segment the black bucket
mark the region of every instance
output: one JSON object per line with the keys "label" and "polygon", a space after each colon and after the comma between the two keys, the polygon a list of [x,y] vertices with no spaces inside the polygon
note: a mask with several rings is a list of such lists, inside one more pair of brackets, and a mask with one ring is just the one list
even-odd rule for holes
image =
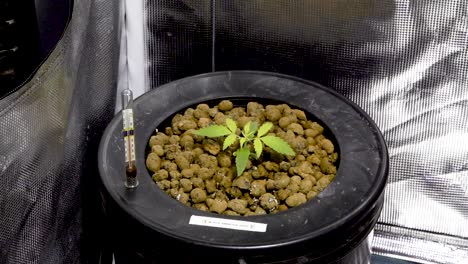
{"label": "black bucket", "polygon": [[[370,263],[368,236],[378,219],[383,203],[383,194],[388,172],[388,155],[385,143],[379,129],[367,114],[356,105],[334,91],[312,82],[289,76],[274,73],[247,71],[229,71],[204,74],[186,78],[166,84],[138,98],[134,103],[137,166],[140,185],[131,191],[124,186],[125,174],[122,132],[122,114],[118,114],[107,127],[99,147],[99,168],[103,186],[104,208],[111,233],[110,246],[114,252],[117,264],[122,263]],[[280,101],[302,109],[325,125],[334,136],[339,146],[340,161],[336,177],[328,187],[316,197],[301,206],[270,215],[244,217],[221,215],[194,209],[175,200],[162,191],[153,181],[145,166],[146,148],[149,138],[165,120],[181,110],[199,103],[219,100],[224,98],[252,99]],[[231,220],[241,221],[233,229]]]}

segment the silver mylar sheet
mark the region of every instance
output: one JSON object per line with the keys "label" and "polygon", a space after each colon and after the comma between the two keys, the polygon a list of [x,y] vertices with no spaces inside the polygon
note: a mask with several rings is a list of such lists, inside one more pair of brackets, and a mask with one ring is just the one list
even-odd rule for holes
{"label": "silver mylar sheet", "polygon": [[418,1],[402,0],[330,0],[326,1],[304,0],[288,1],[284,0],[266,1],[261,0],[241,1],[236,0],[210,1],[147,1],[145,5],[148,78],[152,88],[178,78],[206,71],[243,69],[281,72],[316,81],[338,91],[362,107],[376,122],[386,139],[391,159],[389,179],[385,197],[385,205],[375,232],[373,249],[376,254],[388,255],[430,263],[468,263],[468,15],[468,2],[464,0],[443,1],[437,0]]}

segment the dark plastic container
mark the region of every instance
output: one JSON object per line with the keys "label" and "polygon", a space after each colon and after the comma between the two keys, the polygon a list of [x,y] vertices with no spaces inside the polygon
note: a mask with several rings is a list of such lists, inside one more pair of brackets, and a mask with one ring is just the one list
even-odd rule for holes
{"label": "dark plastic container", "polygon": [[[274,73],[247,71],[230,71],[204,74],[178,80],[162,86],[138,98],[134,105],[138,177],[141,185],[130,191],[123,186],[125,178],[121,112],[116,116],[106,129],[99,148],[99,166],[103,187],[103,205],[111,231],[110,247],[115,255],[117,264],[122,263],[369,263],[369,245],[366,239],[377,221],[383,204],[383,194],[388,172],[388,153],[381,133],[369,116],[356,105],[332,90],[312,82],[289,76]],[[145,166],[146,146],[155,128],[174,114],[190,106],[224,98],[256,98],[260,101],[271,100],[284,102],[302,109],[322,122],[333,134],[339,146],[340,162],[336,178],[324,191],[304,205],[271,215],[242,217],[220,215],[201,211],[185,206],[167,195],[153,182]],[[213,217],[221,221],[238,220],[266,224],[266,232],[241,231],[233,229],[194,225],[189,223],[192,216]]]}

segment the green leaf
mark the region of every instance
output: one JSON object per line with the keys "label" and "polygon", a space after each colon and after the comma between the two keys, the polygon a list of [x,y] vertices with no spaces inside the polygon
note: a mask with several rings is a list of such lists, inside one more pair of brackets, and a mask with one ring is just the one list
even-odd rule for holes
{"label": "green leaf", "polygon": [[205,127],[194,131],[194,134],[202,136],[211,137],[216,137],[225,136],[231,134],[231,131],[227,128],[223,126],[219,125],[213,125],[211,126]]}
{"label": "green leaf", "polygon": [[248,138],[252,138],[255,133],[256,132],[258,128],[258,124],[256,122],[252,122],[250,121],[246,123],[243,130],[243,135]]}
{"label": "green leaf", "polygon": [[259,129],[257,135],[257,137],[261,137],[265,135],[273,126],[273,123],[269,122],[265,122]]}
{"label": "green leaf", "polygon": [[254,141],[254,147],[256,154],[256,159],[259,159],[263,149],[263,144],[259,138],[256,138]]}
{"label": "green leaf", "polygon": [[247,137],[250,132],[251,128],[251,126],[252,122],[251,121],[247,122],[244,126],[243,131],[244,136],[246,136]]}
{"label": "green leaf", "polygon": [[242,148],[246,142],[247,140],[247,138],[243,138],[243,136],[240,140],[240,147]]}
{"label": "green leaf", "polygon": [[235,121],[231,120],[233,119],[227,118],[226,119],[226,124],[229,130],[233,133],[235,133],[237,129],[237,125],[236,125]]}
{"label": "green leaf", "polygon": [[225,139],[223,143],[223,150],[227,149],[230,146],[234,143],[236,139],[236,135],[235,134],[231,134],[229,135],[225,138]]}
{"label": "green leaf", "polygon": [[258,128],[258,123],[256,122],[252,122],[250,126],[249,136],[254,135]]}
{"label": "green leaf", "polygon": [[247,148],[241,148],[236,151],[236,163],[237,175],[240,176],[244,171],[247,165],[248,160],[250,155],[250,150]]}
{"label": "green leaf", "polygon": [[287,155],[295,155],[295,154],[294,150],[290,147],[288,143],[281,138],[274,136],[266,136],[261,138],[260,138],[264,144],[265,144],[277,152]]}

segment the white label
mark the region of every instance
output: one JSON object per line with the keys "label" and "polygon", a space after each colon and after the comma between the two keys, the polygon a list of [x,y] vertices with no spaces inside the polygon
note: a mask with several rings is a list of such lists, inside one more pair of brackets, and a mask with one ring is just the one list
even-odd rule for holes
{"label": "white label", "polygon": [[123,121],[123,127],[125,131],[129,130],[133,130],[133,110],[131,109],[125,109],[122,111]]}
{"label": "white label", "polygon": [[210,217],[204,217],[200,216],[192,215],[190,219],[189,224],[195,225],[215,227],[222,228],[238,230],[257,232],[266,232],[267,224],[252,222],[248,221],[234,220],[218,218]]}
{"label": "white label", "polygon": [[[135,148],[134,135],[130,134],[129,135],[124,137],[125,151],[125,162],[134,161],[135,161]],[[123,119],[123,130],[129,133],[134,131],[133,116],[133,110],[131,109],[125,109],[122,111]]]}
{"label": "white label", "polygon": [[[124,136],[125,154],[125,162],[134,161],[136,160],[135,153],[135,147],[134,136],[126,136],[125,138]],[[130,161],[129,158],[129,153],[130,155]]]}

